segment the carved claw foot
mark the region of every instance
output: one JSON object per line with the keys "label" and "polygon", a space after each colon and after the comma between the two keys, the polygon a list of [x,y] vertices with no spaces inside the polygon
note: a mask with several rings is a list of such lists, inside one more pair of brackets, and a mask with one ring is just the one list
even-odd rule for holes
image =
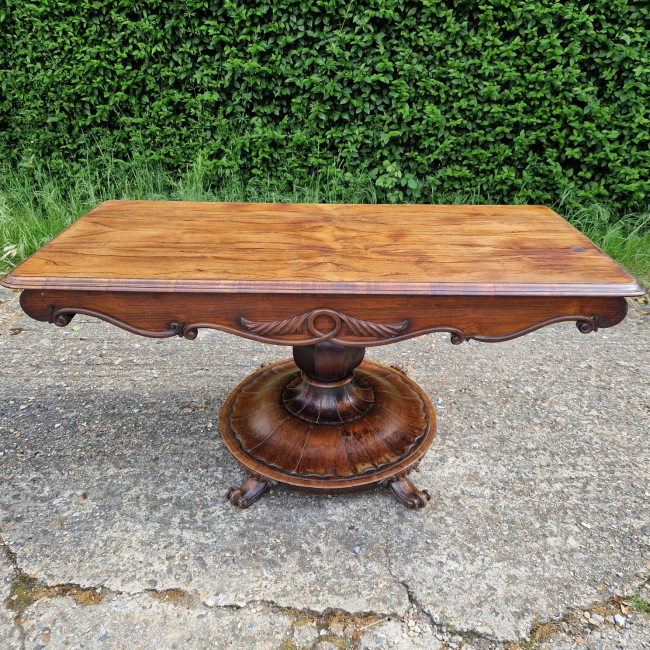
{"label": "carved claw foot", "polygon": [[228,489],[225,495],[232,505],[243,509],[248,507],[257,501],[268,488],[269,483],[248,477],[242,486],[236,489],[232,488]]}
{"label": "carved claw foot", "polygon": [[388,487],[397,500],[407,507],[413,509],[423,508],[431,498],[430,493],[426,490],[419,491],[406,477],[390,483],[389,482]]}

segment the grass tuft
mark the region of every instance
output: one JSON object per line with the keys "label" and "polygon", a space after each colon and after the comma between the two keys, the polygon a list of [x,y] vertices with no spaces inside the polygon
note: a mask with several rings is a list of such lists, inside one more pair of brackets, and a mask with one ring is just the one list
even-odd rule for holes
{"label": "grass tuft", "polygon": [[650,614],[650,602],[642,597],[640,593],[636,593],[636,594],[625,599],[630,603],[630,606],[638,612],[645,614]]}
{"label": "grass tuft", "polygon": [[554,209],[614,259],[624,266],[649,288],[650,286],[650,208],[619,216],[607,205],[599,203],[590,203],[579,208],[565,207],[573,203],[570,196],[564,196]]}

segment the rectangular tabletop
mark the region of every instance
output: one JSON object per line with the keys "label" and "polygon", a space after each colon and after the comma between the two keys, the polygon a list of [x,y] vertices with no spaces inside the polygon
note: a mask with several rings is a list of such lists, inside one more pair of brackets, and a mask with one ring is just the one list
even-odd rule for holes
{"label": "rectangular tabletop", "polygon": [[628,296],[643,295],[646,291],[632,276],[551,209],[539,206],[358,205],[205,203],[193,202],[108,201],[99,205],[6,276],[1,283],[8,288],[39,289],[172,292],[467,295]]}

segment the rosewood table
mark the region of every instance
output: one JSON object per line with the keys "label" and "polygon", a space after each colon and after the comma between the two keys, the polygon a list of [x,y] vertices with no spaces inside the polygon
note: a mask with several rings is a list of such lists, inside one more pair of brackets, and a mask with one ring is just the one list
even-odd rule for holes
{"label": "rosewood table", "polygon": [[386,486],[406,507],[423,507],[431,495],[418,489],[406,478],[425,454],[435,434],[436,414],[424,391],[398,370],[364,359],[365,347],[388,344],[431,332],[449,332],[452,345],[469,340],[499,342],[521,336],[551,323],[574,320],[583,335],[621,322],[627,313],[626,296],[643,296],[644,288],[622,268],[552,210],[540,206],[310,205],[108,201],[95,208],[2,279],[2,286],[22,290],[21,305],[30,317],[65,327],[77,313],[96,317],[138,335],[160,338],[180,336],[193,341],[201,328],[212,328],[266,343],[293,346],[293,357],[256,370],[231,393],[221,411],[220,430],[227,447],[248,476],[241,487],[227,490],[229,502],[243,508],[255,502],[270,484],[282,483],[301,490],[333,494]]}

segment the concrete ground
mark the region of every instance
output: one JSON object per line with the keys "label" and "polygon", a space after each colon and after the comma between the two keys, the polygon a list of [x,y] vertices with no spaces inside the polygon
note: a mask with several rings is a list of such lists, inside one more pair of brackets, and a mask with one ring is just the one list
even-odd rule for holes
{"label": "concrete ground", "polygon": [[236,510],[222,497],[229,486],[238,486],[244,477],[225,449],[218,431],[218,411],[229,392],[258,365],[290,356],[290,349],[264,345],[217,332],[201,331],[196,341],[143,339],[89,318],[77,316],[65,330],[32,321],[19,312],[16,293],[0,290],[0,649],[73,648],[138,648],[398,649],[577,648],[650,648],[650,617],[637,612],[650,600],[650,308],[634,302],[626,322],[613,329],[582,336],[572,324],[556,325],[508,343],[450,345],[447,335],[432,335],[367,351],[368,358],[404,365],[437,406],[438,436],[412,480],[434,496],[424,510],[408,511],[382,489],[337,498],[306,495],[275,487],[247,511]]}

